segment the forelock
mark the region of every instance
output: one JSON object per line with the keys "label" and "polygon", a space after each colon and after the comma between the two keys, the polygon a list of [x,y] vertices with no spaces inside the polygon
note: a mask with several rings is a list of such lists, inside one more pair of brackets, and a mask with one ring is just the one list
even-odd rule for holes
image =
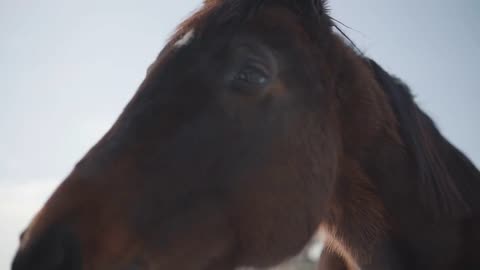
{"label": "forelock", "polygon": [[186,34],[194,30],[196,34],[200,35],[207,25],[219,27],[227,25],[233,25],[241,23],[253,17],[260,9],[270,6],[282,6],[287,8],[300,17],[306,28],[312,32],[316,32],[322,27],[331,27],[332,23],[328,14],[328,10],[326,0],[204,0],[202,7],[183,23],[178,28],[176,32],[171,39],[172,45],[184,38]]}

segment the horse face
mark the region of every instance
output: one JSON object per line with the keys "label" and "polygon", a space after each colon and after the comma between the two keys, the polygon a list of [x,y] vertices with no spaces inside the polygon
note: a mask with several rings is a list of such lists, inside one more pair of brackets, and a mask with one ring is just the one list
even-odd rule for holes
{"label": "horse face", "polygon": [[335,114],[335,97],[328,79],[332,72],[328,63],[329,31],[325,30],[324,40],[312,37],[299,16],[285,6],[264,5],[250,18],[239,23],[216,23],[214,16],[220,17],[220,2],[210,1],[196,19],[202,23],[186,23],[177,37],[166,47],[149,71],[146,79],[110,131],[94,146],[52,196],[23,235],[20,248],[13,265],[13,270],[40,269],[50,270],[75,269],[90,270],[121,269],[230,269],[239,265],[270,265],[298,252],[314,232],[320,221],[336,172],[339,143],[338,124]]}

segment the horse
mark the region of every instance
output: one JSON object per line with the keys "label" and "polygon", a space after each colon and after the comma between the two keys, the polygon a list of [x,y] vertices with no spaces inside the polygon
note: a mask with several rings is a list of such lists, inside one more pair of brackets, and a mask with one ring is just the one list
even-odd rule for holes
{"label": "horse", "polygon": [[75,166],[20,236],[20,245],[12,264],[12,270],[147,270],[168,269],[191,270],[224,270],[239,267],[266,267],[274,265],[298,253],[319,228],[326,236],[326,249],[319,266],[325,269],[437,269],[480,269],[475,250],[480,243],[480,173],[464,154],[446,140],[429,117],[417,106],[407,85],[356,49],[329,14],[326,0],[206,0],[194,14],[181,24],[148,70],[145,79],[111,128]]}

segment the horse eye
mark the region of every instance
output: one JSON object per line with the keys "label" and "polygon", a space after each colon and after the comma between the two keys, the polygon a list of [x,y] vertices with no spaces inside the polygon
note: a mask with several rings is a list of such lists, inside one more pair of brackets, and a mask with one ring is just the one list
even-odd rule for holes
{"label": "horse eye", "polygon": [[267,75],[262,71],[257,68],[253,67],[248,67],[246,68],[245,68],[235,75],[235,80],[243,81],[244,82],[253,84],[257,84],[261,85],[267,82],[268,80]]}
{"label": "horse eye", "polygon": [[252,86],[261,86],[267,83],[268,81],[268,76],[265,71],[264,71],[259,68],[252,66],[246,66],[248,67],[244,68],[239,72],[235,75],[234,79],[235,81],[240,83],[249,84]]}

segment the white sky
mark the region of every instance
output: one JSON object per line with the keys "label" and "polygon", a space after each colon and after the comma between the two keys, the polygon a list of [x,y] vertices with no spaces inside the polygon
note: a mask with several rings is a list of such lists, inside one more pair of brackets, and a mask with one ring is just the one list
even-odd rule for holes
{"label": "white sky", "polygon": [[[177,24],[199,5],[202,0],[163,1],[153,0],[120,1],[116,0],[90,0],[76,1],[54,0],[0,0],[0,240],[0,269],[9,269],[11,258],[16,248],[18,234],[53,189],[69,171],[75,163],[100,137],[111,125],[145,76],[146,68],[154,59]],[[361,1],[331,0],[332,15],[356,30],[347,32],[367,54],[410,84],[419,102],[434,119],[447,137],[474,160],[476,164],[480,164],[479,88],[480,40],[480,0],[365,0]]]}

